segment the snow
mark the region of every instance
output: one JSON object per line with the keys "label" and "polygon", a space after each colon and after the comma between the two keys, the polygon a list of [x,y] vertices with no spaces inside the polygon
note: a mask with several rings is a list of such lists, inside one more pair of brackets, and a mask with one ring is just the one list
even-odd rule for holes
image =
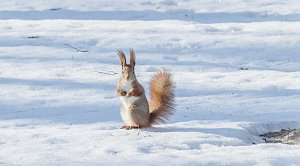
{"label": "snow", "polygon": [[[300,145],[266,144],[258,135],[271,131],[300,127],[300,2],[290,0],[284,1],[274,0],[255,1],[239,0],[226,1],[218,0],[204,0],[200,2],[195,0],[115,1],[80,0],[76,1],[48,1],[0,0],[0,161],[0,165],[300,165]],[[115,91],[121,68],[116,50],[121,49],[128,54],[130,48],[134,48],[137,58],[136,75],[148,94],[148,85],[151,75],[163,68],[168,69],[173,75],[176,86],[176,112],[166,124],[144,129],[127,131],[119,129],[123,124],[120,117],[120,101]]]}

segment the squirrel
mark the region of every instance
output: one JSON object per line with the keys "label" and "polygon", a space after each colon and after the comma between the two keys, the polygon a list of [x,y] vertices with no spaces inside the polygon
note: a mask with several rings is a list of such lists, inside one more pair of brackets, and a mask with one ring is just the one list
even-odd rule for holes
{"label": "squirrel", "polygon": [[120,98],[121,102],[121,117],[125,125],[120,128],[127,130],[137,128],[150,127],[154,124],[158,124],[166,122],[169,116],[174,113],[174,83],[171,78],[171,74],[165,70],[163,70],[155,74],[150,82],[150,103],[148,103],[143,86],[139,83],[136,77],[135,72],[135,62],[136,58],[133,49],[130,49],[130,64],[126,64],[126,59],[125,54],[120,50],[116,52],[119,57],[122,68],[122,73],[117,86],[117,93]]}

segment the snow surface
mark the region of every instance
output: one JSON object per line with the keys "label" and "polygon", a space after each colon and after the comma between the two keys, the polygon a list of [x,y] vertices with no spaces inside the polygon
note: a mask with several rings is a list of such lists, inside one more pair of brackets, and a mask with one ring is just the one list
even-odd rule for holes
{"label": "snow surface", "polygon": [[[300,145],[266,144],[258,135],[271,131],[300,127],[300,2],[293,0],[282,1],[278,0],[234,0],[230,1],[214,0],[160,0],[150,1],[120,0],[101,1],[95,0],[57,1],[0,0],[0,165],[300,165]],[[176,83],[176,113],[167,124],[145,129],[127,131],[119,129],[122,123],[119,113],[120,102],[115,91],[121,68],[115,50],[121,49],[128,53],[130,48],[134,48],[137,56],[136,74],[148,93],[148,84],[152,74],[164,68],[170,70]]]}

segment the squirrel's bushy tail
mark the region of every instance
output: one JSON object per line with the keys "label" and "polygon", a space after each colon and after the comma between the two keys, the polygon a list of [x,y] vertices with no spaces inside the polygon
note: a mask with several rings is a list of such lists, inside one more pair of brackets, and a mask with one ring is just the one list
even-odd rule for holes
{"label": "squirrel's bushy tail", "polygon": [[150,84],[150,102],[149,106],[150,116],[150,122],[149,120],[150,125],[155,124],[164,123],[168,118],[168,117],[174,113],[174,83],[172,79],[171,78],[171,74],[164,70],[157,73],[153,76],[151,81]]}

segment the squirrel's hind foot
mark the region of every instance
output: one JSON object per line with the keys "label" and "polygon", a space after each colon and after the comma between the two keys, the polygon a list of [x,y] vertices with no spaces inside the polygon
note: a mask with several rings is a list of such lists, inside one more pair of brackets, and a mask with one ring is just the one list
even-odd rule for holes
{"label": "squirrel's hind foot", "polygon": [[123,126],[119,129],[123,129],[127,130],[141,128],[136,126],[131,126],[125,125]]}

